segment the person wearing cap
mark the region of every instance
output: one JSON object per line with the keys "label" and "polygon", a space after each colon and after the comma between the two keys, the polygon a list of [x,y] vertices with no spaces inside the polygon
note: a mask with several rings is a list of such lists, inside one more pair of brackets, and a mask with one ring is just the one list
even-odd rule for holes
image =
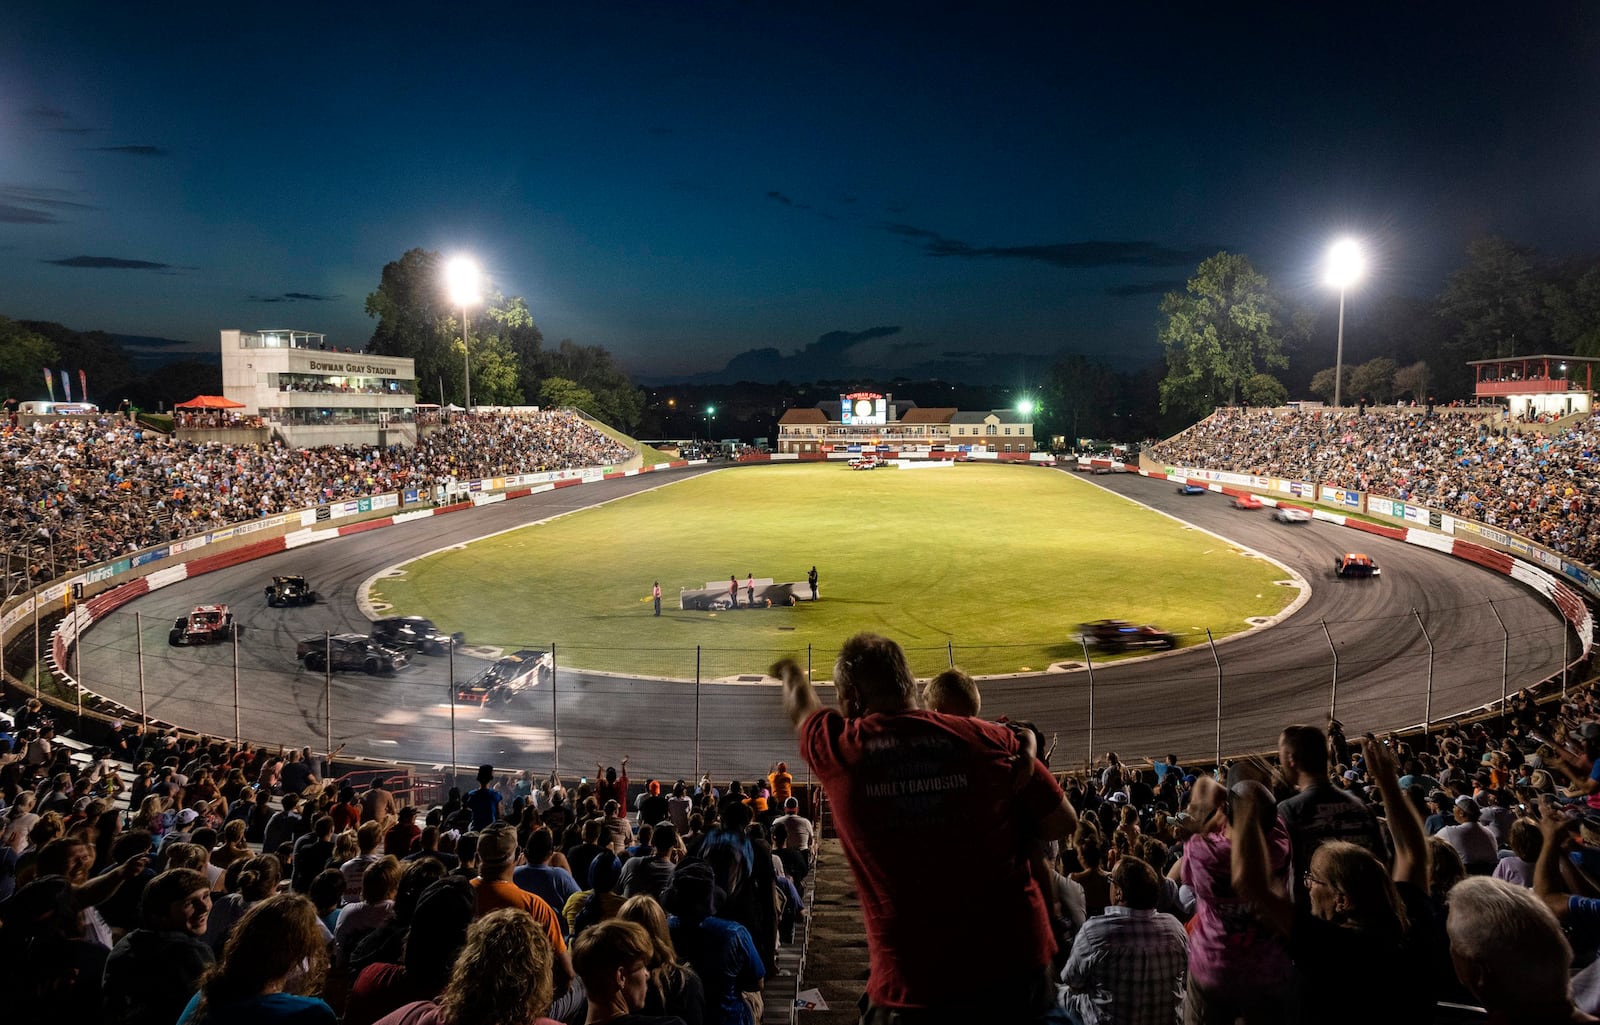
{"label": "person wearing cap", "polygon": [[477,853],[479,876],[471,880],[476,900],[476,916],[480,918],[502,908],[514,908],[528,913],[546,934],[557,957],[557,992],[564,992],[568,981],[573,977],[572,965],[563,935],[563,925],[554,910],[538,896],[520,888],[511,880],[519,851],[515,827],[505,822],[496,822],[478,834]]}
{"label": "person wearing cap", "polygon": [[[1078,818],[1053,776],[1035,757],[1033,733],[973,718],[941,715],[918,708],[918,686],[900,646],[881,636],[862,632],[843,644],[833,674],[840,710],[824,708],[800,663],[784,658],[768,671],[784,685],[784,704],[809,767],[829,792],[841,843],[861,897],[871,964],[863,1022],[885,1021],[933,1008],[950,1020],[1041,1022],[1053,1013],[1055,990],[1048,971],[1056,950],[1045,898],[1030,870],[1026,841],[1047,841],[1069,835]],[[948,888],[948,864],[985,881],[985,900],[930,900]],[[961,951],[962,970],[952,972],[946,960],[927,951]],[[937,861],[905,857],[905,851],[941,851]]]}
{"label": "person wearing cap", "polygon": [[1455,800],[1453,807],[1455,823],[1441,829],[1437,835],[1449,843],[1460,855],[1470,875],[1486,875],[1492,872],[1498,859],[1498,845],[1492,832],[1481,823],[1481,808],[1475,798],[1464,795]]}
{"label": "person wearing cap", "polygon": [[1426,800],[1430,813],[1424,823],[1424,834],[1429,837],[1436,835],[1440,830],[1453,821],[1453,801],[1444,791],[1435,789],[1428,794]]}
{"label": "person wearing cap", "polygon": [[503,797],[493,788],[494,770],[492,765],[484,764],[479,767],[476,778],[479,786],[465,796],[464,803],[470,814],[470,830],[481,833],[491,824],[497,821],[501,818],[499,808]]}
{"label": "person wearing cap", "polygon": [[647,782],[645,791],[641,797],[639,804],[639,820],[641,825],[654,826],[670,818],[669,799],[662,794],[662,787],[659,781],[653,779]]}
{"label": "person wearing cap", "polygon": [[[1324,843],[1337,840],[1355,843],[1382,859],[1387,856],[1387,848],[1375,816],[1362,798],[1333,784],[1329,777],[1327,737],[1320,727],[1296,724],[1281,730],[1278,747],[1281,775],[1298,792],[1278,804],[1277,812],[1288,830],[1292,847],[1292,862],[1297,867],[1307,865],[1317,847]],[[1291,889],[1304,907],[1307,897],[1291,880]]]}

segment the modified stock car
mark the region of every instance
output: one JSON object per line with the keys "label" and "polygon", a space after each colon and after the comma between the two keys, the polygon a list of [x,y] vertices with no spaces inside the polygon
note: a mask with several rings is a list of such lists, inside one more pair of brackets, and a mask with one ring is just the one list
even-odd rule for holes
{"label": "modified stock car", "polygon": [[1376,577],[1380,575],[1381,571],[1371,557],[1365,554],[1352,552],[1343,554],[1337,557],[1335,563],[1335,573],[1337,577],[1346,578]]}
{"label": "modified stock car", "polygon": [[380,619],[372,624],[370,636],[373,641],[385,646],[410,649],[424,654],[437,655],[445,653],[452,645],[458,647],[465,642],[464,633],[445,634],[430,620],[423,617],[409,616]]}
{"label": "modified stock car", "polygon": [[168,643],[172,646],[192,646],[229,641],[233,635],[234,619],[228,605],[198,605],[186,616],[178,617],[169,631]]}
{"label": "modified stock car", "polygon": [[848,466],[853,470],[873,470],[879,467],[882,463],[878,456],[869,454],[857,457],[850,460]]}
{"label": "modified stock car", "polygon": [[487,706],[510,703],[521,692],[537,685],[542,676],[552,671],[552,658],[549,652],[524,648],[498,660],[471,681],[457,685],[456,697],[458,701]]}
{"label": "modified stock car", "polygon": [[1235,497],[1232,504],[1234,508],[1242,510],[1258,510],[1264,507],[1261,500],[1253,495],[1246,494]]}
{"label": "modified stock car", "polygon": [[1118,652],[1142,648],[1172,650],[1178,646],[1178,636],[1153,625],[1136,625],[1123,620],[1105,619],[1082,624],[1080,628],[1081,635],[1087,638],[1091,646],[1104,651]]}
{"label": "modified stock car", "polygon": [[1182,483],[1176,489],[1178,494],[1186,496],[1194,496],[1206,494],[1208,490],[1205,486],[1189,483]]}
{"label": "modified stock car", "polygon": [[269,607],[316,604],[317,595],[303,576],[296,575],[274,576],[271,585],[265,588],[265,597]]}
{"label": "modified stock car", "polygon": [[1313,518],[1311,511],[1300,507],[1293,506],[1279,505],[1273,515],[1277,521],[1288,524],[1309,524]]}
{"label": "modified stock car", "polygon": [[309,670],[319,672],[330,668],[334,671],[361,670],[370,675],[396,671],[409,662],[409,655],[404,651],[387,647],[359,634],[348,633],[324,637],[312,637],[298,643],[295,657]]}

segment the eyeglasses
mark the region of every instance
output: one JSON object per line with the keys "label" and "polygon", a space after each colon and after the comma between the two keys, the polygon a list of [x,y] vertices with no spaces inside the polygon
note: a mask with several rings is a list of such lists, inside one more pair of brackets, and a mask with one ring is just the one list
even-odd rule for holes
{"label": "eyeglasses", "polygon": [[1320,878],[1307,871],[1302,875],[1302,886],[1308,890],[1314,885],[1328,885],[1326,880]]}

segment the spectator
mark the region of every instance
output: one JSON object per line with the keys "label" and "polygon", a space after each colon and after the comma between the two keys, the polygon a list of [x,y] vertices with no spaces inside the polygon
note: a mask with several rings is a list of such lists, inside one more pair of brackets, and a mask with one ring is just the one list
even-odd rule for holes
{"label": "spectator", "polygon": [[765,973],[761,957],[746,927],[717,915],[725,893],[718,885],[710,865],[691,861],[680,866],[665,897],[665,909],[678,919],[670,934],[675,948],[694,968],[704,988],[705,1018],[708,1025],[751,1025],[759,1017],[758,1009]]}
{"label": "spectator", "polygon": [[700,979],[692,969],[680,963],[671,939],[669,924],[663,906],[653,897],[641,895],[628,899],[619,910],[617,920],[636,924],[644,929],[650,941],[652,950],[649,962],[650,975],[646,997],[641,1010],[644,1015],[669,1015],[682,1018],[687,1025],[701,1025],[705,1018],[704,993]]}
{"label": "spectator", "polygon": [[682,837],[689,832],[689,816],[695,804],[689,794],[686,782],[680,779],[675,783],[672,794],[667,800],[669,819]]}
{"label": "spectator", "polygon": [[621,772],[620,777],[616,767],[602,767],[601,763],[596,763],[596,779],[594,795],[603,807],[606,801],[616,801],[619,807],[625,807],[629,785],[627,770],[629,757],[625,755],[621,762]]}
{"label": "spectator", "polygon": [[631,858],[623,868],[618,883],[624,898],[643,894],[660,899],[670,882],[676,865],[682,854],[676,830],[667,822],[654,829],[651,837],[652,849],[651,856]]}
{"label": "spectator", "polygon": [[353,981],[342,1025],[368,1025],[410,1002],[435,1000],[443,993],[475,915],[475,895],[469,883],[458,877],[447,877],[433,882],[418,897],[399,963],[380,961],[365,965]]}
{"label": "spectator", "polygon": [[415,824],[417,809],[410,805],[400,808],[397,822],[385,833],[383,845],[384,854],[403,859],[411,853],[414,845],[420,838],[422,830]]}
{"label": "spectator", "polygon": [[[769,674],[783,680],[785,705],[810,768],[831,794],[840,840],[861,895],[871,962],[866,1021],[884,1020],[903,1009],[939,1007],[950,1019],[1042,1021],[1055,1003],[1047,972],[1055,950],[1044,900],[1024,855],[1024,839],[1056,839],[1069,833],[1077,817],[1049,772],[1033,758],[1034,735],[976,719],[918,711],[915,684],[900,647],[882,637],[861,633],[844,644],[833,673],[843,713],[824,709],[799,664],[787,659],[773,666]],[[968,902],[929,902],[926,896],[940,885],[917,860],[897,856],[897,851],[934,850],[994,885],[989,900]],[[966,970],[955,973],[917,951],[966,950]],[[915,749],[916,758],[896,756]]]}
{"label": "spectator", "polygon": [[362,878],[362,900],[344,905],[337,918],[334,933],[340,966],[347,965],[354,947],[369,933],[389,923],[394,916],[394,899],[399,887],[401,868],[399,861],[390,854],[369,865]]}
{"label": "spectator", "polygon": [[581,889],[569,871],[551,864],[554,839],[549,829],[541,827],[530,832],[524,857],[526,863],[513,871],[512,880],[520,888],[538,896],[553,909],[564,908],[568,900]]}
{"label": "spectator", "polygon": [[1532,888],[1535,867],[1542,849],[1542,837],[1536,823],[1530,819],[1520,818],[1513,823],[1510,832],[1510,856],[1500,858],[1492,874],[1494,878],[1524,887]]}
{"label": "spectator", "polygon": [[606,800],[603,805],[603,816],[601,822],[600,842],[611,849],[613,853],[620,854],[632,843],[633,835],[631,827],[618,802],[614,800]]}
{"label": "spectator", "polygon": [[343,875],[338,869],[329,867],[313,878],[306,894],[315,906],[319,920],[325,928],[328,940],[332,942],[338,914],[342,905],[345,883]]}
{"label": "spectator", "polygon": [[179,1025],[235,1025],[242,1022],[293,1022],[297,1025],[336,1025],[337,1019],[331,1007],[320,999],[303,994],[319,992],[327,965],[326,944],[311,901],[299,895],[283,894],[266,898],[246,912],[226,944],[221,960],[206,971],[199,989],[179,1018]]}
{"label": "spectator", "polygon": [[379,1021],[381,1025],[560,1025],[542,1014],[551,1007],[553,955],[546,936],[529,917],[512,909],[501,909],[474,921],[437,1004],[427,1001],[404,1005]]}
{"label": "spectator", "polygon": [[307,893],[312,881],[328,866],[333,856],[334,844],[333,840],[334,822],[330,815],[321,815],[314,821],[312,831],[299,838],[295,845],[292,863],[291,884],[294,892]]}
{"label": "spectator", "polygon": [[360,824],[362,813],[362,803],[357,800],[355,789],[348,784],[340,785],[337,801],[328,813],[334,822],[335,832],[343,832],[348,829],[354,829]]}
{"label": "spectator", "polygon": [[440,850],[441,832],[439,826],[427,826],[420,831],[417,840],[417,849],[404,856],[401,860],[409,862],[425,858],[432,858],[438,861],[448,869],[453,869],[460,863],[455,854]]}
{"label": "spectator", "polygon": [[572,896],[562,910],[562,916],[570,935],[576,937],[584,928],[615,916],[624,899],[615,891],[622,867],[618,858],[609,851],[601,850],[590,864],[588,876],[592,883],[591,887]]}
{"label": "spectator", "polygon": [[499,807],[503,797],[493,788],[494,772],[492,765],[484,764],[479,767],[477,775],[479,786],[466,795],[465,805],[470,813],[470,829],[481,834],[490,824],[500,820]]}
{"label": "spectator", "polygon": [[662,795],[660,781],[651,780],[646,783],[646,789],[640,800],[639,809],[640,824],[652,826],[669,819],[669,810],[668,799]]}
{"label": "spectator", "polygon": [[221,954],[230,934],[252,906],[265,900],[275,893],[281,877],[280,863],[275,855],[259,855],[246,860],[237,874],[237,890],[214,899],[207,925],[206,941],[214,951]]}
{"label": "spectator", "polygon": [[143,891],[141,926],[124,935],[111,952],[106,962],[101,991],[106,1025],[173,1025],[197,990],[203,973],[214,961],[212,949],[204,940],[211,903],[210,886],[202,873],[178,867],[159,874]]}
{"label": "spectator", "polygon": [[361,880],[367,869],[380,859],[376,851],[384,829],[382,823],[376,820],[363,821],[356,833],[357,854],[339,865],[346,882],[345,902],[353,902],[361,899]]}
{"label": "spectator", "polygon": [[348,963],[352,971],[358,973],[370,964],[379,962],[397,964],[401,962],[405,943],[421,895],[432,884],[448,876],[448,870],[436,860],[425,859],[414,862],[400,862],[402,868],[393,903],[393,917],[357,942],[349,955]]}
{"label": "spectator", "polygon": [[[784,849],[800,852],[807,866],[810,864],[811,850],[815,835],[814,827],[809,819],[799,814],[799,803],[797,798],[790,796],[783,802],[783,814],[774,820],[772,825],[775,837],[779,826],[783,826],[787,841],[781,845]],[[801,872],[798,878],[803,878],[806,872]]]}
{"label": "spectator", "polygon": [[1573,1006],[1568,973],[1573,953],[1554,914],[1527,890],[1495,879],[1473,878],[1460,883],[1451,891],[1447,931],[1451,958],[1460,979],[1488,1012],[1490,1023],[1559,1023],[1600,1021]]}
{"label": "spectator", "polygon": [[777,805],[781,806],[793,795],[793,776],[789,771],[786,762],[779,761],[769,770],[768,781],[771,797]]}
{"label": "spectator", "polygon": [[1437,835],[1451,845],[1460,855],[1468,873],[1475,875],[1488,875],[1495,869],[1498,857],[1498,849],[1493,834],[1479,822],[1481,811],[1476,799],[1463,795],[1454,802],[1455,824],[1442,828]]}
{"label": "spectator", "polygon": [[555,959],[557,990],[564,993],[573,975],[571,962],[563,935],[563,926],[553,909],[538,897],[517,887],[510,879],[516,861],[517,849],[515,829],[510,824],[501,822],[492,825],[478,836],[477,855],[481,862],[479,877],[471,881],[476,896],[476,913],[480,918],[502,908],[511,908],[527,913],[547,935]]}
{"label": "spectator", "polygon": [[23,884],[0,909],[0,985],[5,989],[7,1019],[22,1022],[94,1022],[101,1014],[100,995],[93,982],[102,977],[109,952],[105,946],[85,935],[83,917],[75,899],[71,881],[54,874]]}
{"label": "spectator", "polygon": [[[1361,800],[1349,792],[1333,785],[1329,778],[1327,757],[1328,743],[1325,733],[1318,727],[1298,724],[1285,727],[1279,737],[1279,759],[1282,776],[1298,792],[1278,804],[1278,814],[1288,831],[1292,847],[1292,861],[1295,866],[1307,866],[1316,848],[1327,841],[1341,840],[1357,844],[1382,859],[1387,852],[1374,815]],[[1296,889],[1292,879],[1291,890],[1304,909],[1308,897]]]}
{"label": "spectator", "polygon": [[1080,1025],[1144,1022],[1172,1023],[1181,1019],[1186,978],[1188,945],[1184,928],[1175,917],[1154,910],[1162,890],[1160,877],[1150,865],[1132,856],[1120,859],[1112,873],[1113,903],[1102,916],[1086,920],[1073,941],[1072,953],[1061,975],[1066,987],[1063,1004]]}
{"label": "spectator", "polygon": [[[262,846],[264,852],[275,852],[286,843],[292,843],[302,832],[302,817],[298,811],[301,800],[299,793],[286,793],[280,798],[281,810],[270,818],[263,832]],[[180,823],[183,815],[189,814],[189,809],[180,814]]]}
{"label": "spectator", "polygon": [[959,668],[951,667],[935,676],[927,685],[924,698],[928,710],[946,714],[964,716],[977,716],[981,708],[981,696],[971,676]]}
{"label": "spectator", "polygon": [[375,777],[370,783],[366,792],[362,795],[360,820],[363,825],[369,822],[378,822],[380,827],[380,834],[393,824],[397,816],[398,806],[394,796],[382,786],[382,779]]}

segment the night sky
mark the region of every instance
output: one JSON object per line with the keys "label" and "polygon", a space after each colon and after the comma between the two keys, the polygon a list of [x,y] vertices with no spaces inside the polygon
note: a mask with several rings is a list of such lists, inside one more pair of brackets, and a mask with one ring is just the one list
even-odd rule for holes
{"label": "night sky", "polygon": [[1333,302],[1316,281],[1323,248],[1341,232],[1368,240],[1374,275],[1350,294],[1353,321],[1383,295],[1435,293],[1471,238],[1496,232],[1555,256],[1600,253],[1600,6],[1584,3],[939,5],[712,4],[98,4],[23,2],[0,8],[0,315],[216,345],[219,328],[291,327],[327,332],[338,345],[363,346],[374,328],[362,307],[384,264],[413,247],[476,255],[500,291],[525,296],[546,337],[607,346],[640,381],[723,369],[800,379],[893,371],[1006,380],[1061,352],[1084,352],[1131,365],[1157,357],[1158,299],[1219,248],[1241,251],[1298,299]]}

